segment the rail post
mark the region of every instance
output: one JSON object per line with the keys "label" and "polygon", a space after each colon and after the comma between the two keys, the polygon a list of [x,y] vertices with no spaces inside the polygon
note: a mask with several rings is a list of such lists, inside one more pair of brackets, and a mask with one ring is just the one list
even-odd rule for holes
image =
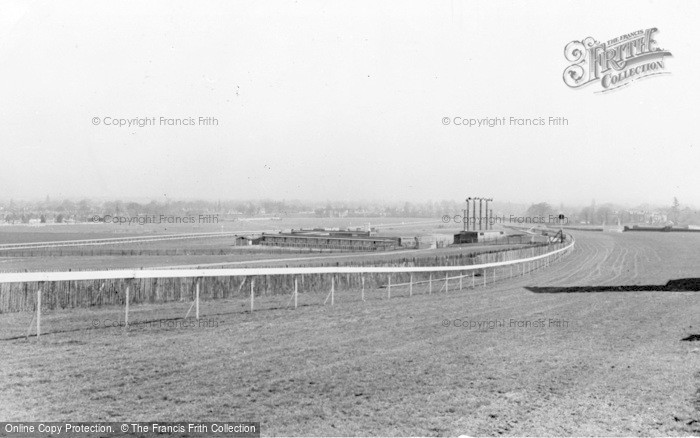
{"label": "rail post", "polygon": [[449,276],[449,272],[446,272],[445,277],[445,288],[446,294],[449,290],[449,286],[448,282]]}
{"label": "rail post", "polygon": [[390,299],[391,299],[391,274],[389,274],[388,277],[387,298]]}
{"label": "rail post", "polygon": [[37,341],[39,340],[41,331],[41,299],[43,284],[43,282],[39,282],[37,293],[37,309],[36,313],[37,325],[36,324],[37,332]]}
{"label": "rail post", "polygon": [[200,287],[200,278],[195,279],[195,303],[196,301],[195,307],[195,311],[196,319],[198,322],[199,318],[199,307]]}
{"label": "rail post", "polygon": [[331,306],[335,305],[334,304],[334,297],[335,283],[334,278],[335,280],[335,276],[332,276],[331,294]]}
{"label": "rail post", "polygon": [[431,271],[429,278],[429,294],[433,293],[432,292],[432,273]]}
{"label": "rail post", "polygon": [[129,308],[130,294],[130,290],[131,280],[127,279],[126,283],[125,296],[125,326],[124,328],[125,332],[128,331],[129,321]]}
{"label": "rail post", "polygon": [[362,289],[361,290],[361,296],[363,303],[365,300],[365,279],[364,274],[361,278]]}
{"label": "rail post", "polygon": [[254,291],[255,279],[251,280],[250,289],[250,305],[251,313],[253,313],[254,309]]}
{"label": "rail post", "polygon": [[298,288],[297,279],[295,276],[294,281],[294,308],[297,309],[298,303]]}
{"label": "rail post", "polygon": [[413,278],[413,274],[411,272],[409,279],[409,296],[412,296]]}

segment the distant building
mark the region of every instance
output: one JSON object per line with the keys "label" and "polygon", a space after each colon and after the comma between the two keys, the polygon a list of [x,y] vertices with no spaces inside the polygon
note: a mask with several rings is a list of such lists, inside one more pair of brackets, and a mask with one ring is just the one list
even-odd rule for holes
{"label": "distant building", "polygon": [[404,248],[419,248],[419,238],[415,236],[409,236],[407,237],[398,237],[398,241],[399,245],[400,246]]}
{"label": "distant building", "polygon": [[244,236],[237,236],[235,240],[235,246],[247,246],[252,245],[253,241],[254,240],[250,237]]}
{"label": "distant building", "polygon": [[266,246],[320,249],[356,251],[367,251],[390,250],[395,249],[399,244],[398,239],[385,237],[351,236],[340,236],[328,234],[320,235],[321,234],[289,233],[267,234],[263,233],[259,241],[261,245]]}
{"label": "distant building", "polygon": [[496,240],[504,236],[504,231],[462,231],[454,235],[453,244],[462,244],[483,242]]}
{"label": "distant building", "polygon": [[303,235],[327,235],[337,237],[369,237],[375,234],[370,231],[359,229],[348,229],[342,230],[338,228],[315,228],[311,229],[306,229],[290,230],[290,234]]}

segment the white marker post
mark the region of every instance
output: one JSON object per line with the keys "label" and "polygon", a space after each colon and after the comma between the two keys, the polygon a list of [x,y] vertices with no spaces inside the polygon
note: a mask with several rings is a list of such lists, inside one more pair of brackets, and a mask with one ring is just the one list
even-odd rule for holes
{"label": "white marker post", "polygon": [[412,294],[413,278],[413,274],[410,274],[409,281],[409,295],[411,298]]}
{"label": "white marker post", "polygon": [[365,278],[363,275],[361,278],[362,288],[361,292],[361,296],[363,303],[365,300]]}
{"label": "white marker post", "polygon": [[125,331],[128,331],[128,326],[129,322],[128,320],[129,316],[129,312],[130,290],[130,280],[126,279],[125,300]]}
{"label": "white marker post", "polygon": [[199,306],[200,286],[200,278],[195,279],[195,302],[196,320],[199,320]]}
{"label": "white marker post", "polygon": [[255,279],[251,280],[250,291],[250,308],[252,314],[254,310],[254,289]]}
{"label": "white marker post", "polygon": [[37,310],[36,314],[37,322],[37,341],[39,340],[41,331],[41,293],[42,295],[43,282],[40,282],[39,285],[37,292]]}
{"label": "white marker post", "polygon": [[332,278],[331,295],[331,306],[335,305],[334,304],[334,296],[335,284],[334,277],[335,279],[334,275]]}
{"label": "white marker post", "polygon": [[388,278],[387,296],[388,299],[391,299],[391,275],[389,275]]}
{"label": "white marker post", "polygon": [[295,309],[297,309],[298,303],[298,290],[297,279],[295,276],[294,283],[294,305]]}

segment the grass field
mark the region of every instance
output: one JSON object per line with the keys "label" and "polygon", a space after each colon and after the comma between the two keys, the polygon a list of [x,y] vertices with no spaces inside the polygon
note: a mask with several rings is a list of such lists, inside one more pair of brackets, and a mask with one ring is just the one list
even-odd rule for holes
{"label": "grass field", "polygon": [[[280,259],[292,257],[324,257],[328,254],[307,253],[291,248],[243,248],[234,246],[235,237],[207,237],[198,239],[173,240],[137,243],[133,242],[105,245],[66,247],[28,250],[0,251],[0,272],[74,270],[120,269],[222,263],[238,263],[251,260]],[[218,232],[235,232],[243,235],[258,234],[263,231],[274,232],[286,229],[308,227],[359,227],[368,224],[379,227],[382,235],[396,236],[438,232],[447,234],[458,231],[460,227],[448,227],[439,221],[433,221],[423,218],[318,218],[288,217],[278,220],[221,222],[220,224],[195,226],[179,224],[174,226],[99,224],[73,224],[34,226],[21,225],[0,227],[0,243],[21,243],[125,237],[166,234]],[[189,252],[179,255],[138,254],[141,251],[170,251],[174,250]],[[106,250],[123,251],[127,254],[106,255],[99,252]],[[22,251],[32,254],[22,255]],[[218,251],[226,253],[221,256]]]}
{"label": "grass field", "polygon": [[[263,435],[630,435],[700,435],[700,343],[681,340],[700,332],[700,294],[696,292],[616,292],[597,287],[593,293],[572,292],[566,288],[579,286],[662,285],[671,279],[700,277],[699,236],[658,233],[610,233],[576,232],[576,251],[547,269],[493,285],[448,293],[384,299],[378,290],[367,302],[358,301],[353,290],[337,294],[336,306],[304,306],[296,311],[278,308],[249,314],[242,311],[243,303],[219,301],[203,304],[203,319],[211,322],[207,328],[149,327],[124,334],[120,328],[87,329],[92,319],[118,318],[122,308],[60,313],[52,323],[78,326],[78,331],[42,336],[41,342],[4,341],[0,358],[0,417],[6,421],[100,420],[159,421],[262,421]],[[474,328],[455,326],[466,321],[494,322],[491,327]],[[545,327],[517,326],[544,319]],[[145,306],[133,310],[145,314],[153,310]],[[540,294],[537,287],[556,287]],[[0,318],[27,318],[16,314]],[[174,316],[183,309],[171,307]]]}
{"label": "grass field", "polygon": [[252,220],[244,219],[233,221],[222,221],[210,224],[157,224],[149,223],[142,225],[135,224],[129,225],[123,224],[97,223],[15,225],[0,225],[0,243],[46,242],[68,240],[108,238],[165,234],[223,232],[258,233],[265,231],[275,231],[294,228],[333,227],[364,227],[369,224],[378,228],[380,232],[399,235],[404,231],[410,233],[417,231],[431,230],[436,227],[450,231],[461,229],[459,224],[443,224],[439,217],[434,219],[423,218],[381,217],[353,218],[335,218],[293,217],[289,216],[276,220]]}

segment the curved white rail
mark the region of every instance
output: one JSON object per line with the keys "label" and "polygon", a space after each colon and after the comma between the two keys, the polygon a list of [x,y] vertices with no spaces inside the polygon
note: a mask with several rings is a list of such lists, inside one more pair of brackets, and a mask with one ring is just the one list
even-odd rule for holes
{"label": "curved white rail", "polygon": [[394,273],[427,272],[468,271],[499,267],[531,262],[546,258],[569,250],[574,247],[576,241],[572,240],[566,247],[536,256],[521,259],[472,265],[456,266],[396,267],[307,267],[285,268],[237,268],[215,269],[187,269],[167,270],[159,269],[137,270],[111,270],[89,271],[51,272],[0,273],[0,283],[46,282],[65,281],[83,281],[109,279],[135,279],[224,277],[270,275],[331,274],[364,273]]}

